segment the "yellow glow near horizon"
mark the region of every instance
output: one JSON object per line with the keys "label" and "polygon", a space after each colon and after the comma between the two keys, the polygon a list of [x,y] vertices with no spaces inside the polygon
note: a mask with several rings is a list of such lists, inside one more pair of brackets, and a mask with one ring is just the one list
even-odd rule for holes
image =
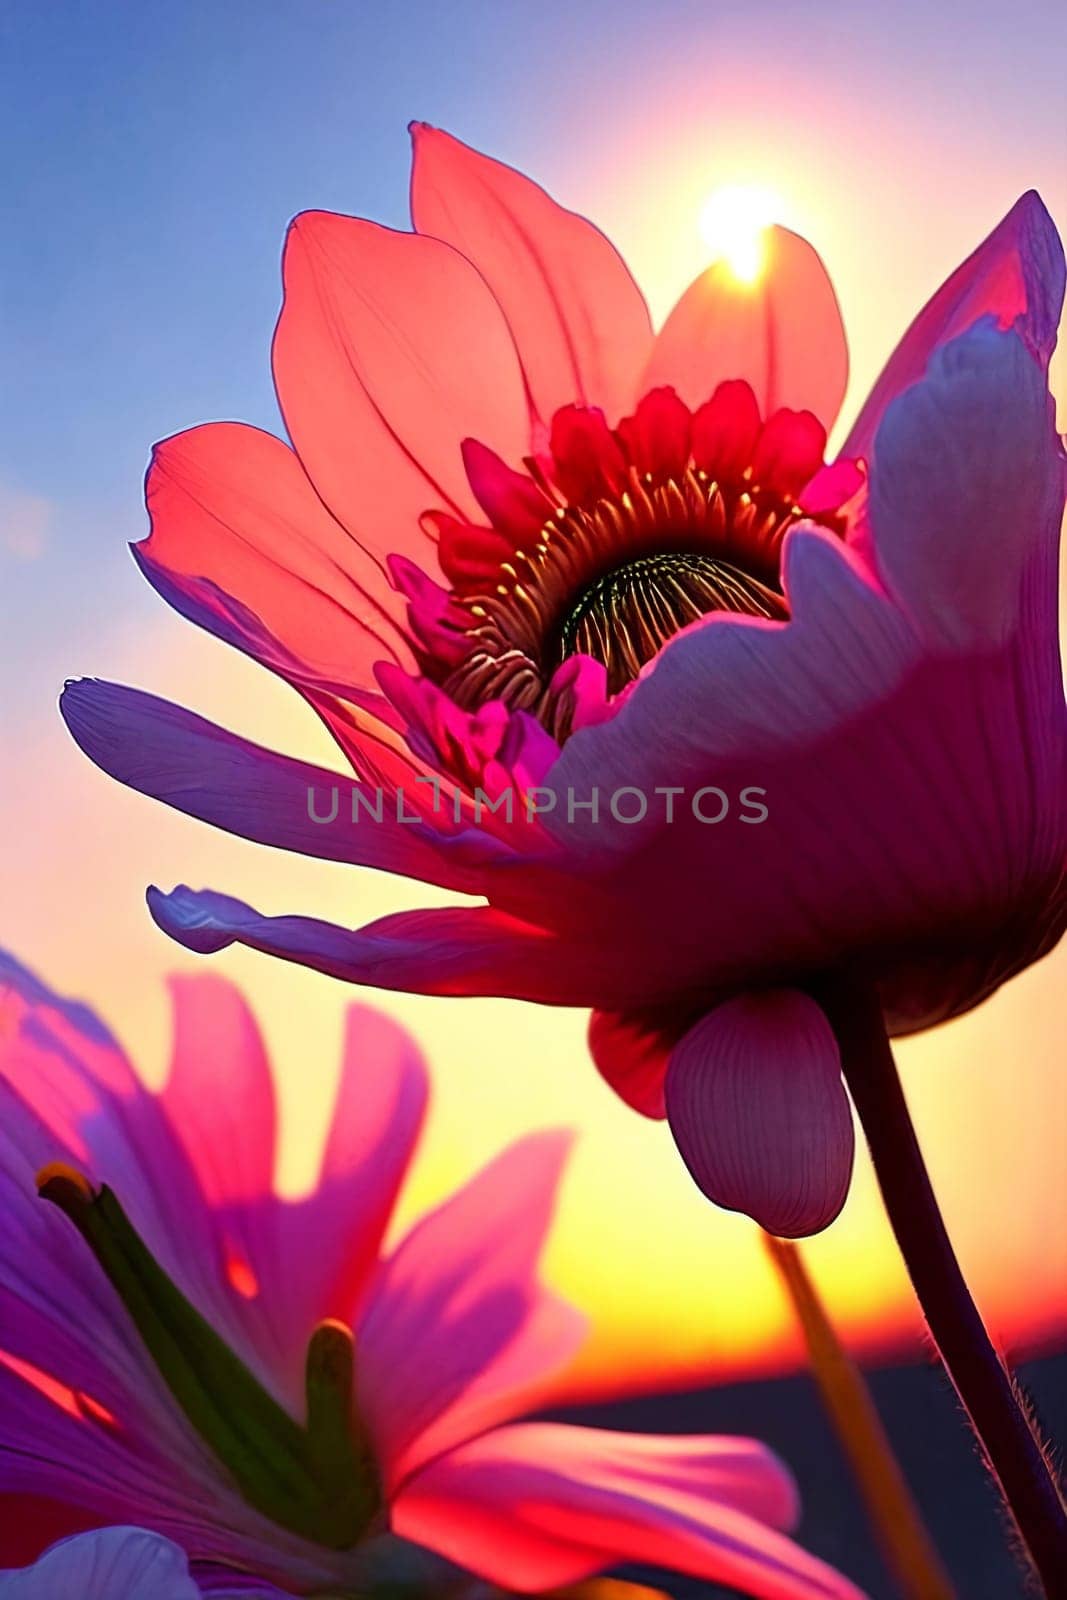
{"label": "yellow glow near horizon", "polygon": [[730,185],[715,190],[703,206],[700,217],[700,230],[715,260],[725,260],[736,278],[751,284],[759,277],[764,261],[764,235],[769,225],[782,220],[783,202],[776,192],[766,187],[754,185]]}

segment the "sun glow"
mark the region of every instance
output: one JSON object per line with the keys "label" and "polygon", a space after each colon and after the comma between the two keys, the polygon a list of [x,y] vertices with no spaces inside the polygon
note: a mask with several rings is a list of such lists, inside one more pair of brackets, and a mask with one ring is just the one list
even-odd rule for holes
{"label": "sun glow", "polygon": [[772,189],[751,185],[733,185],[718,189],[711,194],[701,211],[699,227],[715,261],[724,260],[737,278],[748,283],[755,282],[762,270],[764,259],[764,235],[769,225],[782,219],[783,205],[780,197]]}

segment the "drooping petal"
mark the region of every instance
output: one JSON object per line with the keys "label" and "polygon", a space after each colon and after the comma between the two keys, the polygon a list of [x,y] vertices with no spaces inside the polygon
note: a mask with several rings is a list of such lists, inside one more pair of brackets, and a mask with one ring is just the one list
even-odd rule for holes
{"label": "drooping petal", "polygon": [[538,1383],[568,1362],[585,1335],[582,1317],[541,1287],[537,1274],[570,1141],[566,1134],[539,1134],[514,1145],[424,1219],[405,1238],[380,1270],[357,1328],[359,1405],[371,1431],[390,1495],[419,1466],[519,1409]]}
{"label": "drooping petal", "polygon": [[191,429],[157,444],[146,481],[146,501],[151,521],[151,535],[132,549],[145,576],[183,614],[293,682],[341,693],[371,683],[374,663],[383,658],[410,665],[411,654],[402,630],[404,607],[382,568],[326,510],[292,449],[272,435],[239,423],[215,423]]}
{"label": "drooping petal", "polygon": [[672,1052],[666,1083],[667,1114],[676,1143],[696,1183],[715,1204],[750,1215],[768,1232],[784,1237],[802,1237],[822,1230],[839,1214],[848,1193],[854,1153],[853,1122],[841,1075],[838,1048],[828,1020],[813,1000],[798,991],[771,990],[733,999],[713,1009],[692,1028]]}
{"label": "drooping petal", "polygon": [[357,781],[267,750],[154,695],[89,678],[68,684],[61,699],[61,711],[77,744],[100,768],[132,788],[239,836],[311,856],[378,867],[458,888],[473,886],[470,876],[461,871],[457,882],[437,850],[437,835],[417,824],[399,824],[395,804],[368,788],[366,805],[352,806]]}
{"label": "drooping petal", "polygon": [[442,908],[396,914],[354,931],[304,916],[264,916],[234,897],[179,886],[167,895],[152,887],[148,892],[149,909],[160,928],[184,946],[201,954],[213,953],[235,943],[308,966],[347,981],[407,992],[460,995],[497,995],[560,1004],[584,1004],[590,994],[603,996],[606,1004],[619,1001],[627,980],[603,949],[578,950],[545,931],[490,908]]}
{"label": "drooping petal", "polygon": [[59,1600],[60,1595],[85,1600],[200,1600],[200,1591],[190,1574],[187,1556],[175,1543],[139,1528],[114,1527],[84,1533],[55,1545],[30,1568],[0,1574],[0,1596],[5,1600]]}
{"label": "drooping petal", "polygon": [[769,1451],[752,1441],[726,1438],[656,1438],[552,1424],[526,1424],[493,1430],[436,1460],[415,1476],[401,1494],[392,1514],[398,1532],[428,1545],[488,1579],[527,1593],[577,1581],[626,1560],[640,1562],[716,1581],[763,1600],[862,1600],[858,1590],[845,1578],[795,1545],[779,1529],[793,1525],[797,1494],[788,1473]]}
{"label": "drooping petal", "polygon": [[[876,562],[904,609],[939,649],[996,648],[1022,623],[1034,632],[1028,643],[1035,656],[1055,649],[1054,558],[1064,500],[1064,466],[1044,374],[1017,332],[999,332],[988,319],[935,353],[924,381],[901,394],[888,406],[874,441],[869,510]],[[1033,612],[1023,590],[1028,570],[1036,588]]]}
{"label": "drooping petal", "polygon": [[432,572],[433,550],[418,521],[425,510],[439,509],[470,517],[476,510],[461,460],[460,441],[469,435],[481,439],[508,460],[519,460],[529,449],[529,424],[522,376],[509,329],[484,279],[459,253],[437,239],[397,232],[363,220],[311,211],[292,223],[284,255],[285,298],[274,342],[274,373],[283,414],[299,458],[329,510],[363,546],[383,562],[390,553],[408,555]]}
{"label": "drooping petal", "polygon": [[992,233],[951,276],[911,324],[876,383],[853,426],[841,453],[846,456],[868,458],[881,419],[888,405],[904,389],[921,378],[936,348],[959,335],[983,317],[992,316],[1001,329],[1015,327],[1036,359],[1046,367],[1054,346],[1064,294],[1064,251],[1049,213],[1035,191],[1024,194]]}
{"label": "drooping petal", "polygon": [[646,305],[622,258],[600,231],[582,217],[563,209],[537,185],[513,169],[474,151],[438,129],[413,123],[412,216],[417,231],[447,240],[475,264],[502,308],[515,339],[535,414],[547,425],[557,408],[574,402],[602,407],[613,422],[634,403],[636,382],[653,340]]}
{"label": "drooping petal", "polygon": [[677,1041],[678,1033],[670,1028],[668,1018],[649,1013],[611,1013],[595,1011],[590,1020],[588,1043],[593,1060],[604,1079],[631,1108],[650,1118],[663,1119],[667,1114],[664,1093],[664,1084],[670,1053]]}
{"label": "drooping petal", "polygon": [[772,227],[765,234],[763,266],[753,283],[740,279],[725,261],[715,263],[699,276],[680,299],[657,336],[640,390],[670,384],[692,409],[701,406],[723,379],[744,379],[751,385],[763,417],[782,407],[812,411],[829,432],[843,399],[848,375],[847,345],[836,295],[819,256],[805,240],[782,227]]}

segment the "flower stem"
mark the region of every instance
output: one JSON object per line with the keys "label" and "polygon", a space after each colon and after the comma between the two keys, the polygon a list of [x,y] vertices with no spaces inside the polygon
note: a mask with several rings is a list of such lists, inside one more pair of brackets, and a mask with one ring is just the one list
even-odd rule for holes
{"label": "flower stem", "polygon": [[887,1213],[937,1350],[975,1432],[1018,1533],[1049,1600],[1067,1600],[1067,1505],[1015,1382],[996,1353],[960,1270],[929,1178],[884,1027],[880,1005],[873,990],[852,988],[827,996],[827,1009],[838,1039],[844,1076],[866,1135]]}
{"label": "flower stem", "polygon": [[792,1242],[764,1234],[764,1244],[786,1288],[803,1331],[812,1371],[825,1405],[859,1485],[882,1550],[906,1600],[954,1600],[954,1589],[930,1538],[886,1434],[863,1375],[842,1344],[812,1282],[798,1247]]}

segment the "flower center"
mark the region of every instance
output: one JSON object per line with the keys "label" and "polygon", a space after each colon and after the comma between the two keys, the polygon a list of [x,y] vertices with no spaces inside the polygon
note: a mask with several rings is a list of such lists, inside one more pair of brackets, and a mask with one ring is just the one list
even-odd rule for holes
{"label": "flower center", "polygon": [[351,1331],[330,1319],[312,1330],[305,1361],[306,1421],[302,1427],[273,1397],[181,1292],[141,1240],[114,1194],[106,1186],[96,1191],[84,1176],[60,1163],[38,1173],[38,1193],[68,1215],[122,1300],[152,1361],[184,1414],[234,1480],[246,1501],[277,1524],[334,1551],[351,1548],[371,1530],[383,1503],[377,1467],[354,1405],[354,1355]]}
{"label": "flower center", "polygon": [[[824,431],[811,414],[780,411],[763,423],[748,384],[724,384],[705,405],[692,414],[671,390],[654,391],[613,431],[597,411],[569,406],[555,416],[548,451],[526,461],[526,474],[513,472],[481,446],[467,448],[472,489],[490,517],[490,529],[438,518],[440,562],[452,585],[441,620],[455,645],[426,668],[460,707],[472,712],[492,701],[536,715],[558,739],[571,731],[563,699],[553,687],[554,675],[571,656],[590,657],[604,668],[609,695],[623,691],[678,632],[715,611],[783,621],[790,615],[780,578],[781,547],[788,528],[803,517],[840,528],[839,506],[857,486],[854,467],[823,469]],[[820,472],[838,477],[807,500],[804,492]]]}

